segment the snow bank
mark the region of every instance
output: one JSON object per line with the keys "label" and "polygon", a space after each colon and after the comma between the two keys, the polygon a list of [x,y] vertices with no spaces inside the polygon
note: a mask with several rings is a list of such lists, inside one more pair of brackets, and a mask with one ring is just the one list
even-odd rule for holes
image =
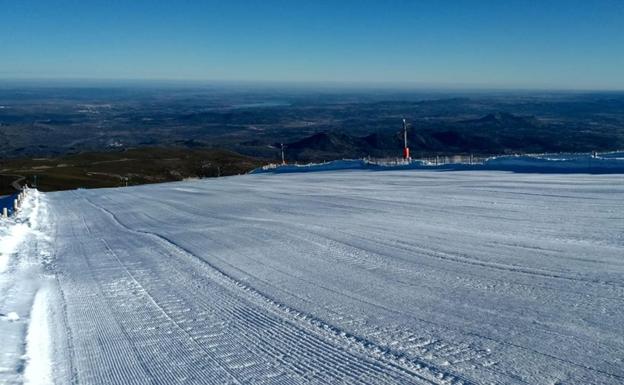
{"label": "snow bank", "polygon": [[488,159],[483,165],[483,169],[522,172],[554,172],[603,173],[620,173],[624,172],[624,158],[612,157],[594,157],[583,154],[567,154],[565,155],[518,156],[505,156]]}
{"label": "snow bank", "polygon": [[63,309],[73,354],[54,354],[70,363],[69,379],[57,378],[58,383],[124,384],[229,383],[253,384],[300,383],[385,384],[623,384],[624,318],[624,179],[619,175],[513,173],[490,171],[458,172],[399,171],[379,172],[350,170],[313,173],[253,175],[131,187],[60,192],[47,195],[55,222],[55,265],[63,295]]}
{"label": "snow bank", "polygon": [[252,174],[269,172],[278,173],[307,172],[336,170],[359,169],[365,168],[366,164],[363,160],[338,160],[334,161],[320,163],[298,164],[291,164],[281,165],[271,164],[251,171]]}
{"label": "snow bank", "polygon": [[9,218],[0,219],[0,342],[0,384],[52,384],[50,349],[50,342],[48,330],[48,279],[44,274],[43,266],[49,254],[50,240],[46,234],[45,207],[42,196],[37,190],[28,189],[19,211]]}
{"label": "snow bank", "polygon": [[10,222],[7,220],[4,226],[0,227],[0,273],[4,273],[8,267],[10,258],[17,248],[22,242],[30,227],[24,223],[16,223],[12,221]]}
{"label": "snow bank", "polygon": [[371,162],[364,160],[340,160],[323,163],[299,165],[269,165],[253,170],[251,174],[266,173],[293,173],[344,170],[357,169],[361,170],[365,169],[377,171],[384,170],[403,170],[414,169],[448,171],[479,170],[487,170],[521,172],[560,173],[582,173],[601,174],[624,173],[624,153],[610,153],[596,157],[586,154],[556,154],[491,157],[481,164],[451,163],[437,165],[415,159],[408,164],[401,161],[391,162]]}
{"label": "snow bank", "polygon": [[4,273],[8,268],[11,256],[17,251],[19,246],[30,231],[37,226],[39,203],[39,192],[33,189],[29,189],[20,209],[15,215],[4,219],[0,219],[0,273]]}

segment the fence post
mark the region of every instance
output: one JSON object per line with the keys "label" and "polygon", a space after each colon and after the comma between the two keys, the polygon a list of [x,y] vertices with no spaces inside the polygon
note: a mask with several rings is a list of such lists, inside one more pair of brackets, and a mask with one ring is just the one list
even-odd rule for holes
{"label": "fence post", "polygon": [[6,219],[7,217],[8,219],[8,211],[7,207],[3,207],[2,212],[2,217]]}

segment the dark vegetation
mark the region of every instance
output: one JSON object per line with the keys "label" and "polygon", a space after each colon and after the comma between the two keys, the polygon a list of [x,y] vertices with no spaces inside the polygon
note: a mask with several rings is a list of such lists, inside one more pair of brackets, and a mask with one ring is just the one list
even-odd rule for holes
{"label": "dark vegetation", "polygon": [[[406,118],[410,124],[409,141],[413,156],[469,154],[480,155],[515,153],[608,151],[624,149],[624,93],[436,92],[417,92],[382,90],[307,89],[282,86],[205,85],[194,87],[168,84],[96,85],[85,84],[58,86],[35,84],[0,84],[0,155],[5,173],[33,175],[33,168],[38,167],[46,175],[48,189],[120,185],[119,175],[131,175],[133,183],[172,180],[187,176],[214,176],[216,168],[198,166],[211,150],[224,149],[231,151],[229,164],[239,164],[233,173],[246,170],[252,165],[278,160],[280,143],[286,144],[286,160],[301,162],[370,156],[375,157],[392,157],[401,155],[401,119]],[[98,158],[89,166],[44,169],[51,164],[73,163],[63,159],[75,157],[89,162],[92,156]],[[122,160],[130,153],[140,155],[140,148],[152,148],[144,154],[154,166],[143,165],[139,156],[136,161]],[[110,161],[115,167],[99,166],[101,161]],[[5,166],[16,162],[29,165],[25,167]],[[159,154],[166,151],[174,151],[175,155]],[[97,157],[84,152],[98,152]]]}
{"label": "dark vegetation", "polygon": [[0,196],[15,191],[10,184],[20,176],[26,177],[24,181],[31,186],[35,184],[41,191],[49,191],[82,188],[114,187],[181,180],[187,178],[228,176],[245,173],[263,164],[260,160],[221,150],[170,148],[159,148],[155,147],[101,152],[88,152],[52,158],[16,159],[3,160],[0,164]]}

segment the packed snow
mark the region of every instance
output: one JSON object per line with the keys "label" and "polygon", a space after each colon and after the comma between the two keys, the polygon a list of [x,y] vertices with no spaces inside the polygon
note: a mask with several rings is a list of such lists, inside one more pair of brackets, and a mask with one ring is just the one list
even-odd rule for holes
{"label": "packed snow", "polygon": [[[396,171],[344,170],[318,173],[261,174],[135,187],[31,194],[18,216],[1,224],[6,269],[1,273],[0,332],[0,383],[113,384],[330,384],[622,384],[624,378],[624,175],[515,173],[495,171],[460,171],[410,170]],[[14,235],[14,245],[5,253],[4,240]],[[23,234],[14,227],[25,224]]]}

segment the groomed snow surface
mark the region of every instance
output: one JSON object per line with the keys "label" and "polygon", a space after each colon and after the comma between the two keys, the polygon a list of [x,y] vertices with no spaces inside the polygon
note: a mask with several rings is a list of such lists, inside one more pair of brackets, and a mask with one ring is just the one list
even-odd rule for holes
{"label": "groomed snow surface", "polygon": [[342,170],[317,173],[264,174],[126,188],[51,193],[28,198],[37,211],[24,209],[10,226],[2,222],[4,234],[27,223],[22,242],[3,253],[6,269],[0,273],[0,313],[16,312],[19,321],[0,320],[0,383],[113,384],[410,384],[624,384],[624,175],[511,173],[495,171],[444,172],[415,170],[395,171]]}

